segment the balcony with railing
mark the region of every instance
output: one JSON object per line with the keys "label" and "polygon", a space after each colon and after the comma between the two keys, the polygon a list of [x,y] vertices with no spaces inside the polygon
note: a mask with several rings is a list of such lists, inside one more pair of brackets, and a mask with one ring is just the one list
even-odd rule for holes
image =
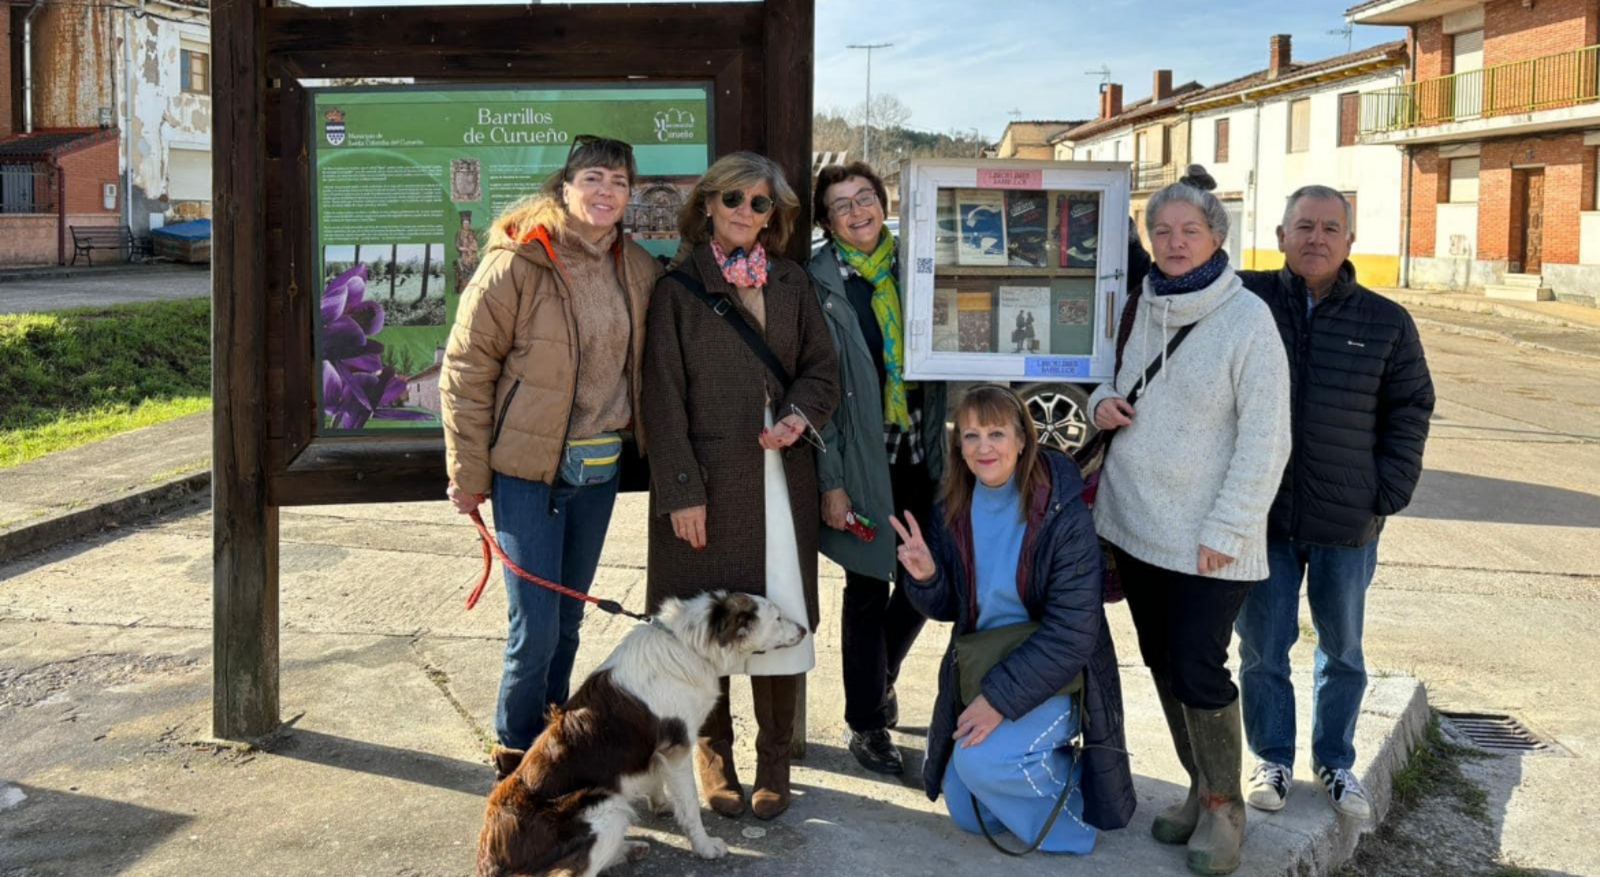
{"label": "balcony with railing", "polygon": [[1177,170],[1174,165],[1160,162],[1135,162],[1132,167],[1132,182],[1134,192],[1152,192],[1177,180]]}
{"label": "balcony with railing", "polygon": [[1417,82],[1364,94],[1361,112],[1361,134],[1391,140],[1411,134],[1424,134],[1426,129],[1449,124],[1488,120],[1577,106],[1600,103],[1600,45]]}

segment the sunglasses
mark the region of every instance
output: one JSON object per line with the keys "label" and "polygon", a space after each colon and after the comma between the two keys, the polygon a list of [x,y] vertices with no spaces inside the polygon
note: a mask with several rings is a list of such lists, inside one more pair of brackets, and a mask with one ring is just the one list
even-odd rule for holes
{"label": "sunglasses", "polygon": [[634,148],[629,144],[623,141],[590,134],[579,134],[574,136],[570,146],[566,162],[570,164],[573,155],[579,148],[595,145],[602,145],[617,149],[631,156]]}
{"label": "sunglasses", "polygon": [[[745,203],[746,197],[744,192],[739,189],[721,192],[721,202],[728,210],[735,210]],[[750,199],[750,206],[755,214],[767,214],[772,208],[774,202],[770,197],[763,195],[756,195]]]}

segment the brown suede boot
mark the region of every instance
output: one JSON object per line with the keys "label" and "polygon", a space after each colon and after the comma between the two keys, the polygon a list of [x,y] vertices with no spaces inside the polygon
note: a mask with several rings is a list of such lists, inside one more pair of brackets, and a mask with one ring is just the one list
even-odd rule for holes
{"label": "brown suede boot", "polygon": [[797,676],[751,676],[753,698],[758,730],[756,743],[757,759],[756,787],[751,800],[752,811],[760,819],[772,819],[786,811],[790,803],[790,764],[794,726],[796,716]]}
{"label": "brown suede boot", "polygon": [[1169,681],[1157,673],[1153,678],[1174,745],[1183,767],[1189,778],[1189,790],[1183,803],[1167,809],[1157,815],[1152,826],[1152,835],[1158,842],[1166,844],[1186,844],[1194,833],[1199,819],[1199,781],[1183,706],[1172,692]]}
{"label": "brown suede boot", "polygon": [[1242,738],[1240,704],[1237,698],[1221,710],[1203,710],[1184,707],[1201,786],[1199,823],[1188,843],[1187,865],[1192,872],[1203,875],[1219,875],[1231,873],[1239,867],[1247,822],[1246,808],[1241,792]]}
{"label": "brown suede boot", "polygon": [[745,795],[736,772],[733,754],[733,731],[729,700],[729,679],[725,676],[720,680],[722,693],[700,730],[695,755],[697,774],[701,792],[708,806],[715,812],[725,817],[736,818],[743,815],[746,809]]}

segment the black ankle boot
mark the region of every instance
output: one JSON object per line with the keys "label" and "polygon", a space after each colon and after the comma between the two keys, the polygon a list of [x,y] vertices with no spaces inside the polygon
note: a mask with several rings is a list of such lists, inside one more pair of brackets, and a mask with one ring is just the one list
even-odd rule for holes
{"label": "black ankle boot", "polygon": [[886,728],[863,732],[851,732],[849,743],[849,750],[863,767],[873,772],[896,775],[902,774],[904,770],[903,761]]}

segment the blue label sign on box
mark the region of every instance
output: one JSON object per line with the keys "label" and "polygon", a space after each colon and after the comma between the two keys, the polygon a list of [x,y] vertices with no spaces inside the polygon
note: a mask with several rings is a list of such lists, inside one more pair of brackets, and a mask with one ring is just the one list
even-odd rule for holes
{"label": "blue label sign on box", "polygon": [[1088,379],[1091,374],[1091,362],[1089,357],[1027,357],[1025,361],[1025,376],[1032,378]]}

